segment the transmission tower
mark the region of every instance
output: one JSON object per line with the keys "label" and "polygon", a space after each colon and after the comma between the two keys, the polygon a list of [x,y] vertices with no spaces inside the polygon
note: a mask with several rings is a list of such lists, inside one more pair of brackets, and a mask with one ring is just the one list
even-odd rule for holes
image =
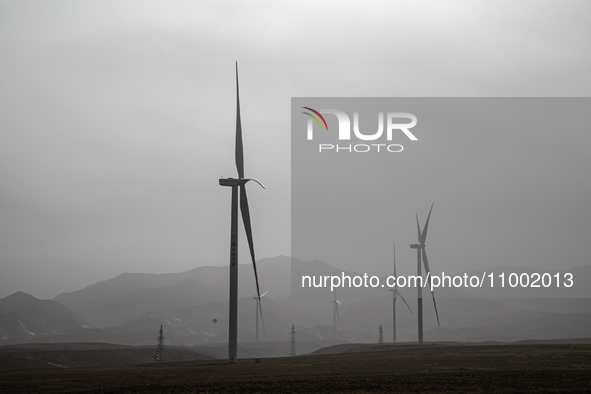
{"label": "transmission tower", "polygon": [[161,363],[165,361],[165,355],[164,342],[165,336],[164,338],[163,333],[162,324],[160,328],[159,334],[156,353],[154,359],[156,363]]}
{"label": "transmission tower", "polygon": [[292,323],[291,334],[291,357],[297,356],[296,355],[295,340],[295,336],[296,332],[295,331],[294,326]]}
{"label": "transmission tower", "polygon": [[383,344],[383,331],[381,323],[379,326],[379,345],[382,346]]}

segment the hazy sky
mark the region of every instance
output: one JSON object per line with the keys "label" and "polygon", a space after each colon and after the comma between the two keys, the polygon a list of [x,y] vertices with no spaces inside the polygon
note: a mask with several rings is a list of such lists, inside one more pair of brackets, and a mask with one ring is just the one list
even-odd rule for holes
{"label": "hazy sky", "polygon": [[[591,4],[587,1],[367,1],[363,2],[181,1],[0,1],[0,298],[20,289],[43,299],[127,272],[179,272],[201,265],[227,265],[228,253],[230,192],[216,183],[219,176],[235,176],[234,151],[235,94],[234,61],[239,60],[246,175],[262,180],[268,190],[251,189],[249,196],[258,258],[290,254],[290,97],[295,96],[455,96],[588,96],[591,91]],[[591,201],[591,195],[576,195],[581,223],[589,223],[589,209],[580,201]],[[591,141],[582,138],[576,152],[580,158]],[[580,246],[590,235],[576,234]],[[568,150],[557,153],[568,159],[574,153]],[[240,259],[246,262],[247,250],[243,246]]]}

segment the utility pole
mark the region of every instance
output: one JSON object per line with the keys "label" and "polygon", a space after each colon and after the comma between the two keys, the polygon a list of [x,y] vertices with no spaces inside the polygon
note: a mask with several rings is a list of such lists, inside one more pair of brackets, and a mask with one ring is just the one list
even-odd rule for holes
{"label": "utility pole", "polygon": [[161,363],[165,361],[164,341],[165,337],[163,335],[163,331],[162,324],[160,328],[159,334],[156,353],[155,358],[154,356],[155,363]]}
{"label": "utility pole", "polygon": [[294,324],[292,324],[291,333],[291,357],[295,357],[296,355],[295,340],[295,336],[296,332],[295,331]]}
{"label": "utility pole", "polygon": [[378,343],[381,347],[383,344],[383,331],[381,323],[379,326],[379,343]]}

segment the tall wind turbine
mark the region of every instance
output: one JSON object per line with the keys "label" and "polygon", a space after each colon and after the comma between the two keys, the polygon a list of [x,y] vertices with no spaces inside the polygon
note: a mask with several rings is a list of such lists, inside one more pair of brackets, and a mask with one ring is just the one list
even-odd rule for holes
{"label": "tall wind turbine", "polygon": [[[230,269],[229,310],[229,329],[228,358],[230,363],[237,363],[237,323],[238,289],[238,194],[238,187],[240,190],[240,209],[250,250],[251,257],[253,266],[258,298],[260,302],[260,294],[251,225],[250,215],[246,190],[245,186],[247,182],[254,181],[264,188],[264,187],[258,180],[254,179],[244,178],[244,167],[242,134],[240,112],[239,90],[238,77],[238,66],[236,61],[237,116],[236,121],[235,160],[238,173],[238,178],[220,178],[218,183],[222,186],[232,187],[231,210]],[[262,318],[262,309],[259,309],[263,323],[263,331],[264,329],[264,322]]]}
{"label": "tall wind turbine", "polygon": [[[417,250],[417,275],[422,277],[421,264],[421,257],[427,274],[429,287],[431,288],[431,279],[429,266],[425,247],[426,247],[425,243],[427,235],[428,227],[431,214],[434,203],[433,203],[430,210],[422,232],[419,223],[418,216],[415,212],[418,234],[418,244],[412,244],[410,247]],[[418,296],[418,334],[419,344],[423,345],[423,314],[422,291],[422,286],[417,286]],[[431,290],[432,297],[437,318],[438,326],[440,325],[436,303],[433,290]]]}
{"label": "tall wind turbine", "polygon": [[338,311],[338,305],[342,305],[340,301],[338,301],[336,293],[336,287],[334,290],[334,300],[331,301],[334,303],[333,316],[333,339],[336,339],[337,327],[337,320],[340,328],[340,319]]}
{"label": "tall wind turbine", "polygon": [[[402,299],[411,313],[412,315],[412,311],[408,304],[398,289],[397,282],[396,280],[395,282],[394,288],[388,290],[393,293],[393,311],[392,309],[393,317],[393,343],[397,343],[397,336],[396,313],[396,307],[397,295],[399,295]],[[395,248],[395,243],[394,246],[394,269],[393,274],[394,272],[394,278],[396,278],[396,271]]]}
{"label": "tall wind turbine", "polygon": [[[256,348],[258,348],[259,326],[259,310],[261,314],[262,313],[260,301],[260,298],[256,296],[253,296],[253,299],[256,300],[256,309],[255,313],[256,319]],[[261,298],[265,296],[268,292],[267,290],[266,292],[260,295]]]}

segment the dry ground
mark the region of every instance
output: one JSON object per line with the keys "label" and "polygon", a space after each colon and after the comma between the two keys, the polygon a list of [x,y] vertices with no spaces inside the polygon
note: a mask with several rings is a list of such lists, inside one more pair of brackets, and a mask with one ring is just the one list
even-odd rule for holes
{"label": "dry ground", "polygon": [[341,393],[348,392],[405,393],[428,392],[469,393],[576,393],[591,392],[591,345],[571,345],[434,346],[406,346],[374,351],[267,359],[262,363],[254,363],[252,359],[240,360],[238,364],[230,365],[222,360],[188,361],[172,362],[161,365],[148,364],[113,367],[67,368],[9,371],[0,372],[0,393],[235,393],[277,392],[286,393]]}
{"label": "dry ground", "polygon": [[[23,344],[0,347],[0,370],[54,368],[61,366],[70,368],[75,367],[92,367],[150,363],[154,361],[155,346],[127,346],[98,343],[49,343],[47,344]],[[214,359],[214,357],[200,354],[189,348],[166,347],[166,359],[172,361],[205,360]]]}

